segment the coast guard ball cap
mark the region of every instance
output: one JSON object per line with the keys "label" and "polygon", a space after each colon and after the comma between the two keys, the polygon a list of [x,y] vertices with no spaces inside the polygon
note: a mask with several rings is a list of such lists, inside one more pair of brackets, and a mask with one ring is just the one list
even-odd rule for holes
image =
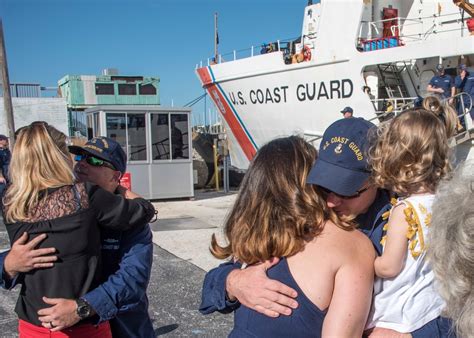
{"label": "coast guard ball cap", "polygon": [[348,106],[349,107],[346,107],[340,112],[343,113],[343,114],[347,112],[353,113],[353,109],[352,108]]}
{"label": "coast guard ball cap", "polygon": [[89,154],[112,164],[116,170],[125,173],[126,169],[126,155],[124,151],[119,143],[110,138],[104,137],[96,137],[86,142],[85,146],[69,146],[69,151],[73,154],[78,155]]}
{"label": "coast guard ball cap", "polygon": [[439,73],[440,72],[444,71],[444,66],[442,64],[438,64],[436,67],[436,69]]}
{"label": "coast guard ball cap", "polygon": [[328,127],[324,133],[320,146],[319,155],[307,178],[307,183],[317,185],[343,196],[354,196],[371,174],[368,168],[367,152],[369,145],[369,131],[376,126],[362,118],[351,118],[338,120]]}
{"label": "coast guard ball cap", "polygon": [[459,68],[460,71],[466,71],[467,69],[466,65],[464,64],[460,64],[458,68]]}

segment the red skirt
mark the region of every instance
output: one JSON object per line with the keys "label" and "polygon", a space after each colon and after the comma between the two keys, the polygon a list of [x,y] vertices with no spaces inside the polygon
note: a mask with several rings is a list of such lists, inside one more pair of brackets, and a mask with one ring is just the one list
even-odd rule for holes
{"label": "red skirt", "polygon": [[22,338],[82,338],[86,337],[89,338],[112,338],[110,326],[108,320],[97,325],[87,324],[81,324],[56,332],[51,332],[50,329],[32,324],[22,320],[19,320],[19,337]]}

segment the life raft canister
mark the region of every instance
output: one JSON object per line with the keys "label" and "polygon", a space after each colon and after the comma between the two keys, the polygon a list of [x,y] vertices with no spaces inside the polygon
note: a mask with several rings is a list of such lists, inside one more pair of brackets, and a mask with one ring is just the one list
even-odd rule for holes
{"label": "life raft canister", "polygon": [[304,45],[303,51],[304,61],[308,61],[311,60],[312,55],[311,48],[310,49],[309,45]]}

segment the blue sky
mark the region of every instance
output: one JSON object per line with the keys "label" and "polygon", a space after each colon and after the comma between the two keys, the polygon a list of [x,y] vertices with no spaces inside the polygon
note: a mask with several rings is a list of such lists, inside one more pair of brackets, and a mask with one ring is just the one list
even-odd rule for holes
{"label": "blue sky", "polygon": [[[161,104],[168,106],[173,102],[175,106],[183,105],[202,94],[203,90],[194,72],[195,65],[213,55],[214,13],[218,12],[219,52],[224,53],[259,45],[264,42],[293,38],[300,35],[303,15],[307,0],[243,0],[239,1],[221,0],[1,0],[0,13],[3,23],[10,78],[11,83],[39,83],[44,86],[56,86],[59,79],[66,74],[87,75],[99,75],[104,68],[118,68],[121,75],[160,76]],[[204,104],[194,106],[193,113],[197,114],[204,109]]]}

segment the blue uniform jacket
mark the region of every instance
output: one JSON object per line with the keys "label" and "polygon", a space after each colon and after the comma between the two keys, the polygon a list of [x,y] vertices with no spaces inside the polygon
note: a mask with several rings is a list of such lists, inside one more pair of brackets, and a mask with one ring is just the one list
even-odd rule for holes
{"label": "blue uniform jacket", "polygon": [[453,79],[450,75],[445,74],[444,76],[439,76],[437,75],[432,78],[429,83],[432,87],[437,88],[442,88],[444,91],[444,93],[440,95],[444,98],[448,98],[451,97],[451,88],[455,85]]}
{"label": "blue uniform jacket", "polygon": [[[201,304],[198,310],[203,314],[208,314],[217,311],[224,313],[232,312],[235,308],[239,306],[239,302],[230,302],[226,297],[225,285],[227,277],[232,270],[240,268],[238,263],[227,262],[211,270],[206,274],[203,285]],[[389,193],[387,191],[379,190],[375,201],[366,213],[358,217],[356,221],[361,225],[361,229],[371,240],[377,252],[380,256],[382,248],[380,242],[382,237],[383,227],[386,222],[382,217],[383,213],[391,208]]]}
{"label": "blue uniform jacket", "polygon": [[[145,226],[123,232],[107,230],[101,230],[103,271],[104,281],[100,286],[86,294],[82,297],[93,307],[102,321],[110,320],[114,338],[119,337],[155,337],[148,311],[148,300],[146,294],[146,289],[149,282],[153,257],[153,249],[152,236],[149,226]],[[17,280],[8,280],[4,274],[3,263],[8,251],[0,254],[0,271],[2,279],[0,283],[1,287],[9,289],[15,286]]]}

